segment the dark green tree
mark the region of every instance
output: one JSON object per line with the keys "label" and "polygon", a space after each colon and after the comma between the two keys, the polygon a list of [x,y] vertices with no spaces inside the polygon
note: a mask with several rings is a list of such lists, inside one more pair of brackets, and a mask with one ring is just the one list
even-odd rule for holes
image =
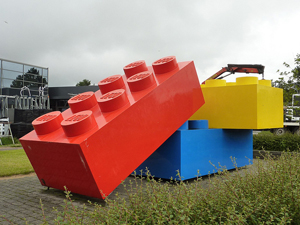
{"label": "dark green tree", "polygon": [[[23,88],[21,87],[26,86],[30,89],[33,88],[37,89],[40,86],[42,86],[41,82],[43,85],[47,84],[47,82],[45,78],[44,78],[40,75],[38,70],[34,68],[30,68],[26,73],[22,75],[18,75],[15,80],[13,80],[11,85],[10,86],[14,88]],[[24,84],[23,82],[24,79]]]}
{"label": "dark green tree", "polygon": [[285,62],[282,64],[286,67],[287,71],[282,71],[278,70],[277,72],[283,77],[281,77],[277,80],[273,82],[273,86],[284,89],[283,90],[283,97],[284,105],[290,105],[292,101],[292,95],[300,92],[300,54],[297,54],[295,59],[294,57],[294,66],[291,66]]}
{"label": "dark green tree", "polygon": [[88,86],[92,83],[90,82],[92,81],[85,79],[81,81],[76,84],[76,86]]}

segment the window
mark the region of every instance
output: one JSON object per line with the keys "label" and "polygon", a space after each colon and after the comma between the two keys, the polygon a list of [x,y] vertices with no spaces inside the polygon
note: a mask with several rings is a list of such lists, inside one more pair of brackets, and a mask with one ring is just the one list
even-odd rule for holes
{"label": "window", "polygon": [[[1,88],[7,88],[11,87],[13,81],[14,81],[16,80],[8,79],[2,79]],[[24,82],[22,81],[18,81],[22,83]]]}
{"label": "window", "polygon": [[43,74],[42,74],[44,77],[48,77],[48,69],[43,69]]}
{"label": "window", "polygon": [[2,61],[2,65],[3,69],[11,70],[14,71],[23,72],[23,66],[22,64],[5,61]]}
{"label": "window", "polygon": [[2,76],[3,78],[16,79],[22,79],[22,73],[20,72],[11,71],[3,69],[2,72]]}

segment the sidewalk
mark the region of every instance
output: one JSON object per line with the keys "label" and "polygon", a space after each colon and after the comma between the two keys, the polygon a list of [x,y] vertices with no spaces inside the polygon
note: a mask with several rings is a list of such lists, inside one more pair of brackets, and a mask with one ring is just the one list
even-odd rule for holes
{"label": "sidewalk", "polygon": [[0,151],[10,150],[23,149],[22,146],[18,147],[8,147],[0,145]]}

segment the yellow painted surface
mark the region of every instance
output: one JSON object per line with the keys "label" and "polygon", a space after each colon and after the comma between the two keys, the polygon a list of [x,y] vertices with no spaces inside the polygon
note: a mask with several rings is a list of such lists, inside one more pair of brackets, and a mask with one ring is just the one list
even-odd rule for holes
{"label": "yellow painted surface", "polygon": [[221,86],[215,85],[213,84],[209,86],[201,86],[204,95],[205,103],[189,120],[200,120],[205,119],[209,121],[209,128],[248,129],[263,129],[283,127],[283,90],[278,88],[270,87],[268,81],[260,82],[248,77],[245,77],[249,79],[244,79],[237,78],[237,81],[235,85],[230,84],[225,87],[222,82]]}

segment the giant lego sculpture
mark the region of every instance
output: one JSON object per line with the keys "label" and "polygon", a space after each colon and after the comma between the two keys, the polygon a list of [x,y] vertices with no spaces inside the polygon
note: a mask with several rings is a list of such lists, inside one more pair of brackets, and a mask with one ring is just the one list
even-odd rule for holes
{"label": "giant lego sculpture", "polygon": [[72,192],[103,199],[107,196],[133,171],[148,168],[153,176],[167,179],[176,178],[178,169],[183,180],[194,178],[199,170],[200,175],[216,172],[216,168],[212,164],[224,166],[228,169],[247,165],[253,157],[253,142],[252,129],[261,129],[282,127],[282,109],[283,105],[281,89],[271,87],[271,82],[266,80],[259,81],[256,77],[246,77],[238,78],[236,83],[227,83],[223,80],[208,80],[205,85],[200,86],[193,62],[177,62],[175,56],[169,56],[155,61],[152,65],[147,67],[144,61],[137,61],[128,65],[123,68],[125,75],[114,75],[102,80],[98,83],[99,91],[82,93],[72,98],[67,102],[71,108],[63,112],[53,112],[43,115],[32,122],[35,130],[20,139],[26,153],[42,185],[63,190],[65,185]]}
{"label": "giant lego sculpture", "polygon": [[144,61],[137,61],[124,67],[125,76],[117,75],[111,76],[99,82],[99,91],[82,93],[68,100],[69,109],[61,113],[56,111],[44,115],[33,121],[34,130],[20,139],[24,149],[42,185],[63,190],[65,185],[71,192],[99,198],[105,198],[134,170],[144,161],[161,145],[204,104],[204,100],[193,61],[177,63],[175,56],[158,59],[152,65],[147,67]]}
{"label": "giant lego sculpture", "polygon": [[228,129],[208,129],[208,120],[192,120],[187,122],[182,126],[162,145],[142,164],[136,169],[136,174],[146,174],[148,169],[151,174],[157,178],[170,179],[177,179],[185,180],[218,172],[218,169],[232,169],[236,167],[240,167],[251,164],[250,160],[253,159],[253,135],[252,130]]}
{"label": "giant lego sculpture", "polygon": [[283,125],[283,90],[279,88],[271,87],[271,80],[260,80],[256,77],[238,77],[235,82],[227,82],[224,80],[207,80],[205,85],[201,85],[204,97],[206,102],[204,106],[199,109],[189,120],[200,120],[205,119],[209,121],[209,128],[238,129],[266,129],[282,127]]}
{"label": "giant lego sculpture", "polygon": [[256,77],[240,77],[234,82],[227,83],[225,80],[207,80],[205,85],[201,85],[205,101],[205,104],[179,129],[157,150],[142,164],[136,169],[137,173],[148,168],[155,177],[168,179],[173,178],[179,178],[176,171],[179,170],[181,179],[185,180],[215,172],[219,169],[232,169],[236,167],[241,167],[250,164],[253,157],[253,140],[252,129],[262,129],[283,127],[283,90],[278,88],[271,87],[271,80],[260,80]]}

